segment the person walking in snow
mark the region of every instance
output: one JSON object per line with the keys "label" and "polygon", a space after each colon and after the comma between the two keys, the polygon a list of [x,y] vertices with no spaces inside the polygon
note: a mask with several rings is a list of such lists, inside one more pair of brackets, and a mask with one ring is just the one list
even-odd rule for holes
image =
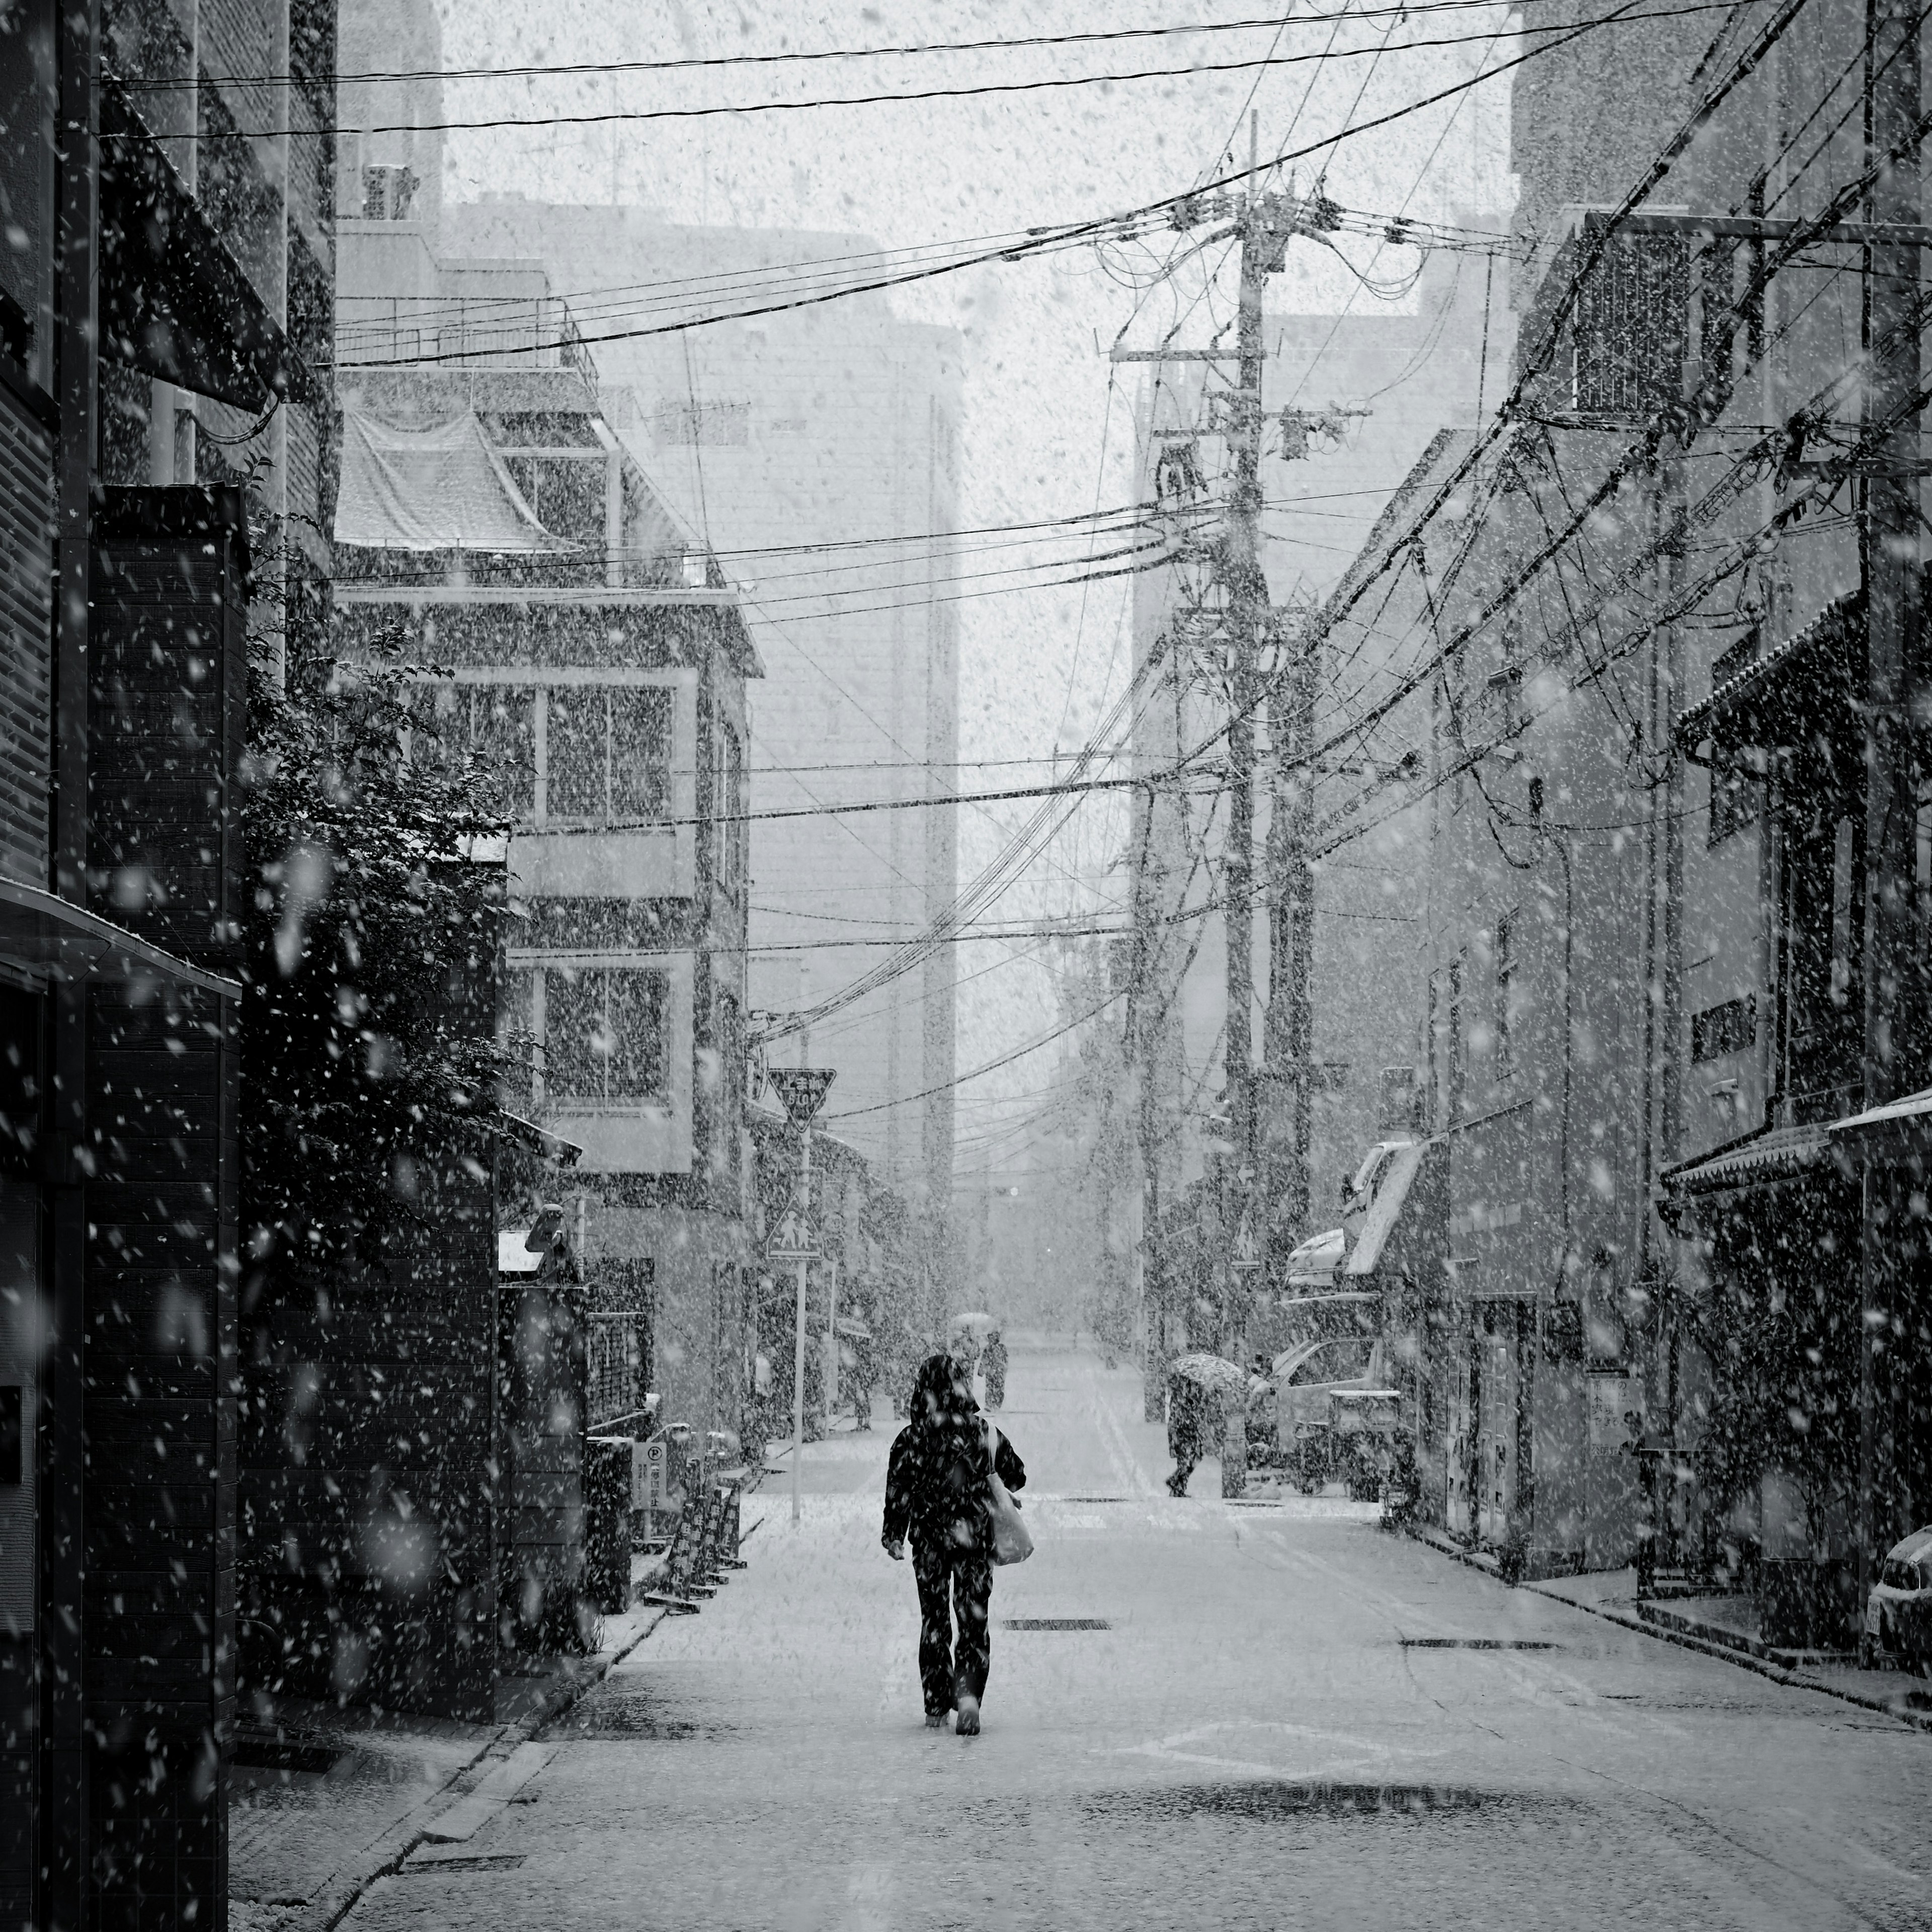
{"label": "person walking in snow", "polygon": [[1210,1423],[1210,1402],[1206,1390],[1198,1383],[1184,1376],[1170,1375],[1168,1394],[1168,1435],[1169,1450],[1176,1464],[1167,1484],[1171,1494],[1178,1498],[1185,1495],[1188,1481],[1202,1455]]}
{"label": "person walking in snow", "polygon": [[986,1394],[986,1407],[989,1411],[999,1409],[1003,1405],[1009,1358],[1006,1347],[998,1328],[988,1330],[982,1354]]}
{"label": "person walking in snow", "polygon": [[886,1478],[881,1544],[894,1560],[903,1560],[909,1540],[921,1613],[919,1661],[927,1727],[942,1728],[949,1711],[956,1711],[958,1735],[976,1735],[990,1660],[989,1616],[992,1540],[988,1478],[994,1470],[1010,1492],[1024,1486],[1024,1465],[1002,1433],[980,1414],[964,1370],[952,1357],[939,1353],[922,1363],[908,1405],[910,1420],[892,1442]]}

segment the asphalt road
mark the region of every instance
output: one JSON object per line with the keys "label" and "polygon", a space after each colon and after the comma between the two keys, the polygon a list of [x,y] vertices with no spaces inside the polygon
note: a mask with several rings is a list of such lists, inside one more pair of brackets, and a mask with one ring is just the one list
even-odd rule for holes
{"label": "asphalt road", "polygon": [[911,1576],[878,1547],[879,1495],[889,1431],[808,1449],[800,1523],[776,1480],[748,1508],[749,1564],[698,1617],[671,1619],[542,1741],[554,1753],[466,1841],[422,1854],[365,1895],[346,1926],[896,1931],[900,1928],[1748,1928],[1932,1926],[1932,1735],[1634,1634],[1379,1532],[1372,1508],[1322,1499],[1250,1508],[1222,1503],[1211,1465],[1182,1502],[1166,1496],[1162,1432],[1139,1420],[1137,1382],[1081,1352],[1016,1350],[1003,1424],[1028,1462],[1034,1560],[996,1578],[992,1678],[978,1739],[923,1729],[914,1657],[916,1620]]}

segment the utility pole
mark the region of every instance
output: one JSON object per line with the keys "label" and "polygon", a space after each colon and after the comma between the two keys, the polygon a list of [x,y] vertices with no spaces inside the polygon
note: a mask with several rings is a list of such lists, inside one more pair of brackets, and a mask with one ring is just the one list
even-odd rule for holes
{"label": "utility pole", "polygon": [[[1248,1294],[1244,1286],[1265,1234],[1256,1206],[1261,1172],[1258,1092],[1252,1054],[1255,730],[1261,658],[1276,623],[1261,565],[1263,305],[1267,277],[1282,269],[1288,244],[1296,235],[1320,235],[1339,225],[1339,214],[1318,187],[1306,197],[1259,192],[1258,116],[1250,117],[1250,168],[1243,195],[1192,197],[1174,211],[1177,227],[1226,222],[1214,234],[1238,236],[1240,268],[1236,349],[1112,350],[1112,362],[1234,364],[1234,384],[1207,392],[1228,446],[1232,484],[1216,571],[1223,597],[1219,638],[1225,650],[1228,820],[1220,872],[1226,940],[1226,998],[1222,1051],[1230,1150],[1217,1206],[1235,1250],[1228,1259],[1220,1343],[1231,1354],[1244,1353]],[[1154,1326],[1162,1322],[1166,1294],[1155,1085],[1162,990],[1154,983],[1160,950],[1151,923],[1162,908],[1150,886],[1160,868],[1154,826],[1160,802],[1152,787],[1136,800],[1136,1000],[1147,1268],[1142,1303],[1149,1318],[1145,1400],[1150,1419],[1159,1413]]]}
{"label": "utility pole", "polygon": [[[1223,567],[1229,652],[1228,826],[1222,878],[1227,956],[1224,1053],[1234,1185],[1227,1203],[1238,1244],[1249,1260],[1265,1250],[1267,1216],[1256,1213],[1264,1167],[1252,1046],[1255,717],[1258,664],[1276,625],[1261,564],[1263,304],[1267,277],[1282,269],[1289,240],[1334,225],[1318,185],[1308,201],[1257,192],[1258,116],[1251,117],[1250,184],[1241,216],[1237,388],[1230,405],[1231,488]],[[1306,1210],[1306,1096],[1310,1090],[1308,969],[1312,908],[1307,866],[1310,795],[1305,782],[1270,828],[1269,874],[1276,908],[1270,921],[1270,992],[1263,1064],[1272,1088],[1288,1068],[1299,1092],[1295,1129],[1303,1178],[1296,1216]],[[1312,657],[1298,653],[1282,707],[1270,705],[1279,767],[1284,739],[1306,752],[1312,731]],[[1222,1340],[1224,1353],[1244,1359],[1250,1267],[1246,1259],[1232,1274]],[[1278,1018],[1278,994],[1287,992]]]}
{"label": "utility pole", "polygon": [[[1232,478],[1223,568],[1228,649],[1228,826],[1222,872],[1226,945],[1225,1087],[1233,1142],[1231,1220],[1236,1228],[1252,1229],[1258,1145],[1250,1024],[1252,1003],[1252,853],[1255,737],[1252,712],[1255,667],[1268,617],[1268,592],[1259,559],[1261,500],[1259,464],[1262,417],[1263,303],[1267,274],[1281,264],[1285,250],[1266,224],[1254,173],[1258,131],[1257,116],[1250,125],[1250,168],[1241,227],[1238,324],[1238,376],[1229,428]],[[1220,1343],[1232,1359],[1244,1360],[1249,1292],[1230,1269]]]}
{"label": "utility pole", "polygon": [[[1868,454],[1862,549],[1868,652],[1862,1074],[1864,1104],[1868,1109],[1897,1098],[1896,1026],[1913,965],[1912,892],[1917,803],[1911,734],[1914,698],[1907,645],[1918,556],[1917,478],[1922,461],[1916,398],[1919,387],[1919,238],[1866,244],[1862,252],[1861,338],[1867,362],[1862,415],[1868,435],[1891,424]],[[1890,1428],[1892,1314],[1898,1294],[1904,1216],[1897,1168],[1872,1142],[1863,1159],[1858,1516],[1858,1601],[1871,1587],[1875,1556],[1895,1534]],[[1865,217],[1870,227],[1921,223],[1919,156],[1912,133],[1920,118],[1922,86],[1918,16],[1900,0],[1867,0],[1863,140],[1868,168],[1894,147],[1911,144],[1868,190]]]}

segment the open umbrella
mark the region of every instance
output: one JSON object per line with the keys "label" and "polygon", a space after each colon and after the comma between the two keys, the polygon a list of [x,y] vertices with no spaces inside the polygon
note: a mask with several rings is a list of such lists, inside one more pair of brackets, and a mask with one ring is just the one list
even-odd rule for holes
{"label": "open umbrella", "polygon": [[1169,1373],[1199,1385],[1210,1394],[1232,1393],[1239,1395],[1245,1394],[1249,1372],[1231,1361],[1214,1354],[1203,1352],[1180,1356],[1172,1364]]}
{"label": "open umbrella", "polygon": [[968,1333],[982,1336],[995,1326],[993,1318],[985,1312],[970,1311],[954,1316],[950,1325],[952,1333]]}

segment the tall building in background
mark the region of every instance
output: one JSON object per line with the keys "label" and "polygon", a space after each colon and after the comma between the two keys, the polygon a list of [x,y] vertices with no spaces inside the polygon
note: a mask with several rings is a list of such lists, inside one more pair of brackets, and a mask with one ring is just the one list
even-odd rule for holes
{"label": "tall building in background", "polygon": [[[717,305],[752,307],[751,289],[780,302],[801,284],[797,264],[856,259],[871,245],[850,235],[674,226],[642,209],[494,200],[443,210],[448,252],[476,258],[539,257],[573,306],[608,382],[630,387],[638,412],[616,428],[742,590],[745,619],[766,674],[752,711],[749,754],[758,810],[750,830],[750,1003],[754,1015],[794,1011],[826,1000],[881,957],[882,942],[914,936],[956,892],[957,811],[952,806],[820,815],[820,806],[948,796],[958,778],[958,621],[955,609],[962,351],[954,332],[896,321],[882,296],[862,296],[680,333],[600,339]],[[774,1048],[838,1070],[824,1124],[862,1153],[936,1231],[950,1208],[954,1130],[955,970],[951,948],[939,947],[922,964]]]}

